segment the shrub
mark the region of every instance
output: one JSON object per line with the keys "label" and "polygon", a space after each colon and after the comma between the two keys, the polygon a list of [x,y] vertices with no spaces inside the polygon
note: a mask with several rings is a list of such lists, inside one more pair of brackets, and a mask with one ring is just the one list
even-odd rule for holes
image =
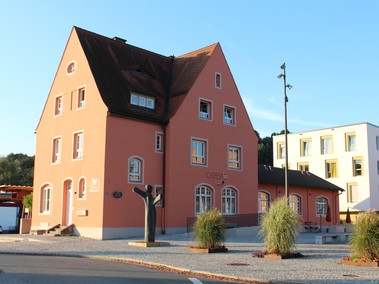
{"label": "shrub", "polygon": [[221,215],[219,211],[215,209],[212,209],[207,212],[197,217],[193,227],[196,242],[198,247],[203,248],[216,248],[221,247],[225,239],[226,225],[224,220]]}
{"label": "shrub", "polygon": [[266,248],[267,253],[284,254],[289,254],[294,246],[298,233],[298,224],[299,220],[298,216],[292,209],[289,205],[287,197],[283,197],[276,200],[271,206],[268,212],[262,219],[261,227],[259,234],[264,240],[264,244]]}
{"label": "shrub", "polygon": [[367,258],[372,260],[379,259],[379,215],[372,211],[367,211],[358,215],[354,231],[350,240],[352,256],[362,258]]}
{"label": "shrub", "polygon": [[23,197],[23,198],[22,202],[25,207],[25,208],[29,209],[30,214],[32,211],[33,195],[32,193],[31,193],[27,195]]}

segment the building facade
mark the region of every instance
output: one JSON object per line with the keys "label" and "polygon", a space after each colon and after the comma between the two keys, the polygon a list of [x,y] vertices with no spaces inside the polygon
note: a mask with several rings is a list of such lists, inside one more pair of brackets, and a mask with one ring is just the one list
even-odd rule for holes
{"label": "building facade", "polygon": [[[337,226],[340,222],[339,209],[339,195],[345,190],[309,172],[294,170],[288,170],[289,189],[288,194],[289,203],[292,209],[296,212],[299,217],[301,227],[304,228],[313,224],[312,231],[321,227]],[[285,189],[284,184],[285,176],[284,169],[270,166],[259,165],[258,170],[258,208],[259,216],[262,216],[268,212],[271,203],[278,198],[285,196]]]}
{"label": "building facade", "polygon": [[[288,158],[289,168],[312,173],[346,190],[339,197],[339,201],[341,213],[348,211],[365,211],[370,209],[379,211],[379,127],[368,123],[356,124],[288,134]],[[278,135],[273,137],[273,158],[275,167],[283,167],[285,163],[285,141],[284,135]]]}
{"label": "building facade", "polygon": [[147,183],[153,186],[154,194],[162,194],[162,199],[157,206],[157,233],[179,233],[187,230],[187,218],[195,216],[215,207],[225,215],[257,213],[257,138],[219,43],[178,57],[160,55],[128,44],[122,38],[108,38],[79,28],[73,27],[44,107],[36,132],[36,147],[32,231],[57,225],[75,225],[75,234],[98,239],[106,239],[144,235],[144,205],[140,197],[131,190],[135,187],[143,189]]}

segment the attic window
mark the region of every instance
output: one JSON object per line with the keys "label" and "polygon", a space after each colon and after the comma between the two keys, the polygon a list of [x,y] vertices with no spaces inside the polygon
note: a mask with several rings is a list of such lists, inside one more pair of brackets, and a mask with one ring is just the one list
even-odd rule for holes
{"label": "attic window", "polygon": [[72,75],[75,71],[76,70],[76,66],[75,62],[70,62],[68,66],[67,65],[67,70],[66,70],[68,75]]}
{"label": "attic window", "polygon": [[133,105],[135,105],[148,108],[150,109],[154,109],[155,107],[155,99],[151,97],[142,95],[140,94],[134,94],[136,93],[132,94],[131,93],[130,102]]}

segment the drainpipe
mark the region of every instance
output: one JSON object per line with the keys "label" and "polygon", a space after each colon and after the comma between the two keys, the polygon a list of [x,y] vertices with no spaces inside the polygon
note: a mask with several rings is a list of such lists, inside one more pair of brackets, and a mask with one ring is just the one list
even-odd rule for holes
{"label": "drainpipe", "polygon": [[162,170],[162,199],[161,203],[162,203],[161,226],[161,231],[162,235],[166,234],[166,223],[165,225],[166,218],[165,214],[166,180],[166,166],[167,150],[166,152],[167,146],[167,126],[169,123],[169,104],[172,92],[171,88],[173,71],[174,67],[174,62],[175,56],[170,56],[171,61],[170,62],[167,87],[165,106],[162,123],[163,139],[163,147]]}

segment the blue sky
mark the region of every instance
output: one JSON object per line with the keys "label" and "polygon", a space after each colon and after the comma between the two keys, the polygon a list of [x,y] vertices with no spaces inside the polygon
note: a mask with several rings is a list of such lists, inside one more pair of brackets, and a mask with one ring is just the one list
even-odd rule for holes
{"label": "blue sky", "polygon": [[378,109],[379,105],[379,1],[326,0],[310,1],[271,1],[239,0],[197,1],[164,0],[158,1],[138,0],[80,1],[76,0],[54,1],[10,1],[0,0],[0,63],[0,156],[12,153],[35,154],[35,130],[71,30],[74,25],[108,37],[118,36],[127,39],[128,43],[164,55],[180,55],[217,42],[221,45],[255,129],[264,137],[284,129],[283,82],[276,77],[281,71],[280,67],[284,61],[287,67],[287,82],[294,87],[288,93],[288,129],[293,132],[364,122],[379,125]]}

